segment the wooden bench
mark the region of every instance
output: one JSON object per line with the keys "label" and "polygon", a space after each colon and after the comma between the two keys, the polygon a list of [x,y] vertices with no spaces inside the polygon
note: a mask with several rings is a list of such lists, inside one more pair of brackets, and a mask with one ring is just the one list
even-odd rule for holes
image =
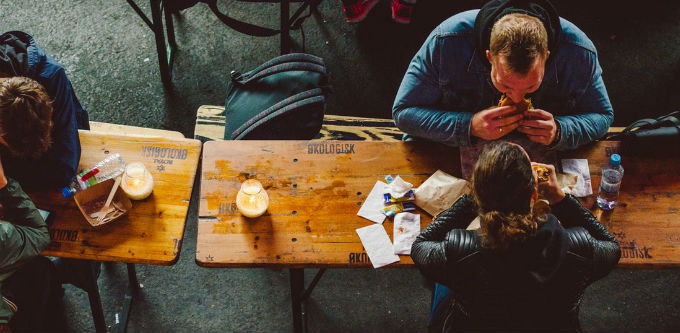
{"label": "wooden bench", "polygon": [[[316,139],[321,140],[349,140],[372,141],[400,141],[403,134],[395,125],[392,119],[387,119],[341,116],[331,115],[325,115],[323,124],[320,133]],[[194,134],[194,138],[204,142],[214,140],[223,140],[226,117],[225,116],[225,110],[223,106],[213,106],[205,105],[198,108]]]}
{"label": "wooden bench", "polygon": [[114,124],[90,121],[90,131],[105,134],[129,135],[151,137],[159,137],[172,139],[185,138],[181,132],[175,131],[148,128],[132,126]]}
{"label": "wooden bench", "polygon": [[[371,118],[333,115],[325,115],[321,131],[316,139],[321,140],[348,140],[371,141],[400,141],[403,134],[403,132],[396,127],[392,119]],[[200,107],[197,112],[194,135],[194,138],[204,142],[214,140],[223,140],[226,119],[225,114],[225,108],[222,106],[205,105]],[[619,132],[623,130],[623,127],[610,127],[609,132]]]}

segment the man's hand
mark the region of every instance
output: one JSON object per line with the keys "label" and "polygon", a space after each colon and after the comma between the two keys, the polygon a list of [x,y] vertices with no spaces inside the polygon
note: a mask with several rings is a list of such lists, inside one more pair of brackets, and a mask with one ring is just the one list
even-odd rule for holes
{"label": "man's hand", "polygon": [[550,175],[548,181],[541,182],[539,181],[537,185],[539,197],[545,198],[552,205],[558,203],[564,199],[565,195],[559,186],[557,182],[556,171],[553,165],[532,162],[531,165],[540,165],[550,170]]}
{"label": "man's hand", "polygon": [[550,145],[555,139],[557,129],[557,125],[551,113],[540,109],[531,109],[524,112],[524,120],[520,121],[520,125],[517,130],[527,135],[531,141],[532,141],[546,145]]}
{"label": "man's hand", "polygon": [[471,135],[478,137],[485,140],[494,140],[503,137],[517,128],[524,117],[522,114],[511,115],[517,108],[514,106],[505,106],[501,107],[495,107],[475,113],[471,122]]}

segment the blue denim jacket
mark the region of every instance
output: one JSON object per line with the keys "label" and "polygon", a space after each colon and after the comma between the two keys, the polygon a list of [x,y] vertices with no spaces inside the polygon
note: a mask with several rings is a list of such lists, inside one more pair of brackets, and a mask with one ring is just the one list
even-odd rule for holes
{"label": "blue denim jacket", "polygon": [[[474,22],[479,10],[470,10],[451,17],[435,28],[412,60],[402,81],[393,106],[393,118],[397,126],[406,133],[405,137],[412,136],[440,142],[454,146],[468,146],[480,139],[470,136],[470,125],[473,114],[489,107],[497,105],[501,95],[493,86],[490,76],[490,65],[477,53],[473,31]],[[553,147],[557,149],[572,149],[600,138],[606,134],[613,120],[614,114],[602,77],[602,72],[594,45],[580,29],[567,20],[560,18],[562,32],[558,50],[547,63],[544,78],[538,90],[526,96],[531,97],[534,108],[551,112],[561,129],[560,139]]]}

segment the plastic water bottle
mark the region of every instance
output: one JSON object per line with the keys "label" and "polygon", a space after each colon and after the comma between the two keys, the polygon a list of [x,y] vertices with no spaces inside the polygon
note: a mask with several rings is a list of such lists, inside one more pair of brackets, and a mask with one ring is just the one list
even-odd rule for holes
{"label": "plastic water bottle", "polygon": [[125,163],[119,154],[116,153],[99,162],[91,168],[82,172],[75,176],[70,185],[62,189],[62,195],[67,198],[81,191],[99,183],[118,176],[124,172],[125,168]]}
{"label": "plastic water bottle", "polygon": [[617,154],[612,154],[609,159],[609,163],[602,168],[602,177],[597,198],[597,203],[600,208],[604,210],[610,210],[614,208],[618,199],[620,186],[624,171],[623,167],[621,165],[621,157]]}

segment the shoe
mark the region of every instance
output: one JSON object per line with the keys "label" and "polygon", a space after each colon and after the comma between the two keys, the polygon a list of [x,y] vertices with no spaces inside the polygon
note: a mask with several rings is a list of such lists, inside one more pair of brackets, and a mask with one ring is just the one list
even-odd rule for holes
{"label": "shoe", "polygon": [[414,4],[410,4],[399,0],[391,0],[392,18],[395,22],[403,24],[408,24],[410,23],[414,8]]}
{"label": "shoe", "polygon": [[371,9],[377,4],[378,0],[352,0],[348,1],[343,1],[343,11],[346,18],[346,22],[351,23],[357,23],[363,20],[368,14]]}

